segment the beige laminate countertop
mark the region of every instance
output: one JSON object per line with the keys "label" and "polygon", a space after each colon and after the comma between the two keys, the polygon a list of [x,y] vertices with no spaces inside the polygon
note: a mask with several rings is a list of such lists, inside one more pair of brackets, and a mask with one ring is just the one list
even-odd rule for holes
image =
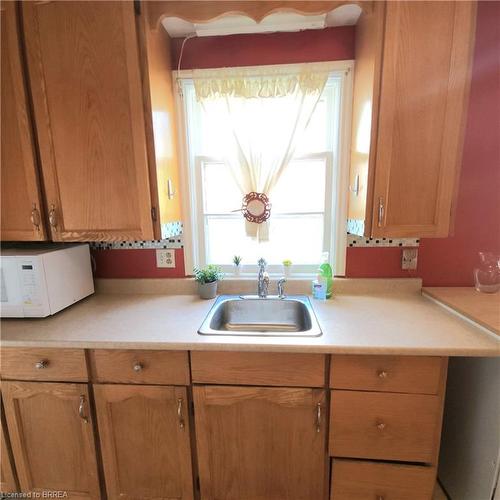
{"label": "beige laminate countertop", "polygon": [[493,331],[500,336],[500,293],[489,294],[476,291],[474,287],[425,287],[422,292],[439,301],[475,322]]}
{"label": "beige laminate countertop", "polygon": [[205,336],[198,335],[197,331],[214,301],[203,301],[192,295],[131,294],[100,293],[90,297],[51,317],[42,319],[5,319],[1,321],[1,346],[164,349],[265,351],[369,354],[404,354],[454,356],[500,356],[500,341],[492,334],[487,333],[434,303],[417,292],[380,293],[375,295],[341,294],[325,302],[312,301],[324,335],[316,338]]}

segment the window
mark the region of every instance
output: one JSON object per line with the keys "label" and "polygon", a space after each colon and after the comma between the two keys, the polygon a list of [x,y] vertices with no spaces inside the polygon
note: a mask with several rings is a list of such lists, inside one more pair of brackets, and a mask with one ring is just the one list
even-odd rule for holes
{"label": "window", "polygon": [[[185,218],[185,256],[187,270],[194,265],[219,264],[226,272],[232,269],[233,255],[242,255],[243,272],[255,272],[258,258],[263,257],[268,261],[270,273],[282,271],[281,262],[285,259],[292,260],[294,272],[311,274],[317,269],[322,251],[328,251],[332,255],[336,274],[343,274],[345,262],[347,194],[351,91],[351,62],[329,63],[332,68],[327,83],[304,133],[300,139],[292,159],[270,194],[272,206],[268,241],[259,241],[246,235],[244,217],[237,210],[241,207],[242,197],[230,168],[224,161],[227,144],[222,141],[220,134],[222,114],[207,110],[197,102],[192,76],[188,70],[177,73],[183,96],[178,108],[183,110],[180,122],[185,132],[183,152],[184,210],[189,216]],[[250,115],[258,119],[258,97],[255,101],[256,111]],[[269,133],[269,147],[272,147],[272,135]]]}

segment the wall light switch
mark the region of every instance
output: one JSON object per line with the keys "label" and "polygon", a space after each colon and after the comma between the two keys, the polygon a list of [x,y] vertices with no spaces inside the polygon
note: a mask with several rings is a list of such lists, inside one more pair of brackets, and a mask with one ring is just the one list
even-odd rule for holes
{"label": "wall light switch", "polygon": [[402,270],[413,270],[417,269],[418,248],[403,248],[402,255]]}
{"label": "wall light switch", "polygon": [[175,268],[175,249],[156,249],[156,264],[157,268]]}

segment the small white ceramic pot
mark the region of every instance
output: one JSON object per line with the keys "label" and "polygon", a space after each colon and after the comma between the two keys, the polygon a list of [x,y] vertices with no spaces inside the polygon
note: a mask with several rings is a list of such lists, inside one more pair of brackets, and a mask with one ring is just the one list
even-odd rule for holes
{"label": "small white ceramic pot", "polygon": [[217,293],[217,287],[218,281],[213,281],[215,282],[205,283],[198,283],[198,285],[199,295],[201,299],[212,299],[216,297]]}
{"label": "small white ceramic pot", "polygon": [[291,266],[283,266],[283,276],[287,278],[291,276],[292,271]]}
{"label": "small white ceramic pot", "polygon": [[234,275],[236,276],[240,276],[241,274],[241,266],[237,265],[234,265]]}

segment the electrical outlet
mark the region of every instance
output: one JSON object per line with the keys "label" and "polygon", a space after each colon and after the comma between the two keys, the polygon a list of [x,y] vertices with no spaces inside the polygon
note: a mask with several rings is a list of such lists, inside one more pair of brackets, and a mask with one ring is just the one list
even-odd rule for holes
{"label": "electrical outlet", "polygon": [[175,249],[156,249],[156,264],[157,268],[175,268]]}
{"label": "electrical outlet", "polygon": [[413,270],[417,269],[418,248],[403,248],[402,255],[402,270]]}

